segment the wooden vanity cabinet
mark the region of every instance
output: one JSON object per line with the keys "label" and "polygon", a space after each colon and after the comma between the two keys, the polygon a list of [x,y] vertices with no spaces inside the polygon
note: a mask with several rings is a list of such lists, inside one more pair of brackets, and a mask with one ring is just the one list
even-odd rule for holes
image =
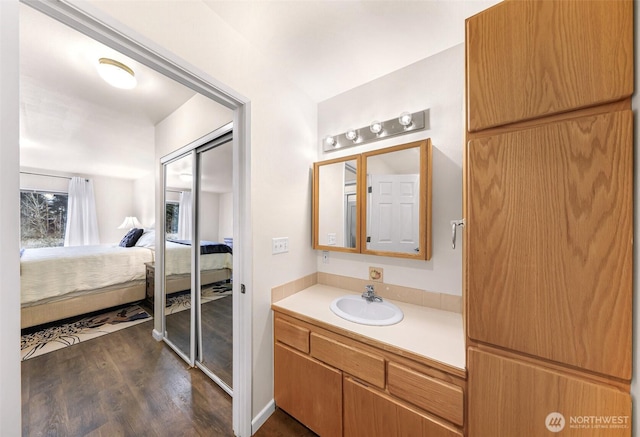
{"label": "wooden vanity cabinet", "polygon": [[432,417],[420,412],[416,409],[402,403],[385,393],[373,389],[349,377],[345,377],[343,385],[344,401],[344,436],[353,437],[391,436],[414,437],[459,437],[463,435],[460,430],[436,420]]}
{"label": "wooden vanity cabinet", "polygon": [[321,436],[450,437],[463,436],[465,371],[448,373],[443,365],[430,362],[426,359],[410,359],[401,352],[369,339],[360,341],[345,333],[335,332],[327,325],[318,326],[275,311],[274,316],[274,394],[276,405]]}
{"label": "wooden vanity cabinet", "polygon": [[276,364],[274,370],[274,395],[277,406],[283,409],[317,434],[323,436],[339,436],[342,432],[342,372],[280,344],[275,344],[274,359]]}

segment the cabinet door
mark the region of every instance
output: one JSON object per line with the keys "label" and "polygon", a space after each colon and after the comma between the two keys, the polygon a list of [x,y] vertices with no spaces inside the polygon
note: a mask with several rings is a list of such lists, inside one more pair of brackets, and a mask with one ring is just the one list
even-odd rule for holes
{"label": "cabinet door", "polygon": [[466,247],[468,336],[473,339],[627,380],[631,379],[633,192],[632,111],[622,111],[545,124],[535,128],[476,139],[469,142],[467,154],[467,208]]}
{"label": "cabinet door", "polygon": [[344,381],[344,435],[350,437],[370,437],[374,436],[395,437],[462,437],[461,432],[452,426],[440,422],[403,405],[383,394],[361,384],[345,376]]}
{"label": "cabinet door", "polygon": [[596,437],[601,436],[614,437],[631,435],[631,402],[630,395],[619,390],[565,375],[533,365],[501,357],[471,348],[468,357],[469,383],[468,388],[469,409],[468,416],[468,437],[481,437],[546,436],[555,433],[562,436]]}
{"label": "cabinet door", "polygon": [[274,394],[276,405],[297,419],[314,432],[323,437],[334,437],[342,435],[342,373],[319,362],[279,344],[274,345]]}
{"label": "cabinet door", "polygon": [[520,0],[504,2],[468,19],[466,31],[468,130],[473,132],[488,128],[618,100],[631,95],[633,90],[633,4],[631,0],[609,1],[554,1]]}

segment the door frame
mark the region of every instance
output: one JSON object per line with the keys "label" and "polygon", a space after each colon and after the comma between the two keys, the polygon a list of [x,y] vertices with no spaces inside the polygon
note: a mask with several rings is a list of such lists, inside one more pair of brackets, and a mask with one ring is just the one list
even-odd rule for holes
{"label": "door frame", "polygon": [[[234,212],[234,242],[238,255],[234,255],[234,278],[245,291],[234,296],[233,319],[233,360],[238,369],[233,374],[234,398],[232,404],[232,418],[234,434],[239,437],[251,436],[252,390],[252,316],[252,271],[250,193],[250,100],[168,50],[141,35],[97,8],[85,3],[79,4],[57,1],[19,0],[23,3],[110,47],[234,111],[233,122],[234,153],[233,162]],[[153,335],[156,340],[161,339],[161,326],[155,324]],[[156,180],[156,206],[160,196]],[[160,310],[156,304],[156,323],[161,323],[157,314]],[[155,209],[158,223],[159,207]],[[160,288],[155,286],[156,298]]]}

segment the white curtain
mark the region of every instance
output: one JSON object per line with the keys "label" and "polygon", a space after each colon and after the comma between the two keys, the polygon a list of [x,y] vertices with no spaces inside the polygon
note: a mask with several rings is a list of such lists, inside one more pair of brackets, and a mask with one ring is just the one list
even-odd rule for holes
{"label": "white curtain", "polygon": [[95,245],[100,244],[94,194],[92,181],[84,178],[73,177],[69,184],[67,216],[65,238],[65,246]]}
{"label": "white curtain", "polygon": [[177,239],[182,240],[191,240],[192,236],[192,192],[182,192],[180,196]]}

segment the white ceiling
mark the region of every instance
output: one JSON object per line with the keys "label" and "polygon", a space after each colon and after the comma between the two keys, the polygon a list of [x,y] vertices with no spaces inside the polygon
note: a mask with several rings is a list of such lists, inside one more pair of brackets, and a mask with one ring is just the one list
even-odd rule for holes
{"label": "white ceiling", "polygon": [[[72,173],[106,175],[134,179],[147,174],[154,156],[152,138],[154,126],[194,95],[192,91],[22,4],[20,41],[21,97],[21,166],[30,168]],[[322,101],[460,43],[464,40],[464,19],[498,2],[498,0],[325,1],[278,1],[268,0],[226,1],[204,0],[208,6],[277,66],[291,80],[316,101]],[[139,85],[133,90],[121,90],[110,87],[98,77],[94,63],[101,57],[110,57],[125,63],[135,70]]]}
{"label": "white ceiling", "polygon": [[384,1],[374,0],[356,1],[314,0],[279,1],[265,0],[232,1],[203,0],[206,4],[240,34],[280,67],[285,74],[317,102],[322,101],[442,51],[464,41],[464,20],[501,0],[404,0]]}

